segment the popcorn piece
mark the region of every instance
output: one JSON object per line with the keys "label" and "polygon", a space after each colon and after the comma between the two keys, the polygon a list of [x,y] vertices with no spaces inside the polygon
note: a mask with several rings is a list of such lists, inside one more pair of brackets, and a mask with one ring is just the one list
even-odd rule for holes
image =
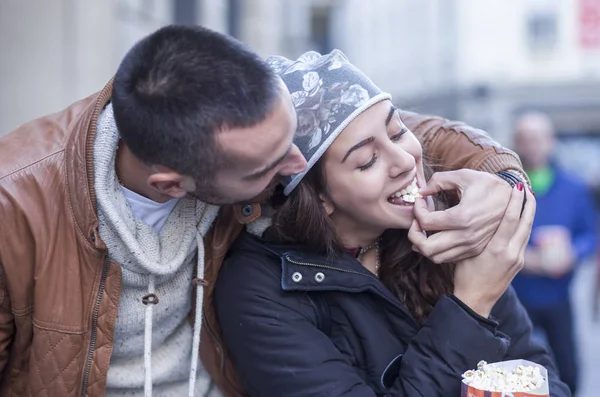
{"label": "popcorn piece", "polygon": [[466,383],[469,384],[472,382],[475,376],[475,371],[471,370],[467,370],[462,376]]}
{"label": "popcorn piece", "polygon": [[416,200],[414,196],[410,195],[404,195],[401,197],[404,202],[409,203],[414,203]]}

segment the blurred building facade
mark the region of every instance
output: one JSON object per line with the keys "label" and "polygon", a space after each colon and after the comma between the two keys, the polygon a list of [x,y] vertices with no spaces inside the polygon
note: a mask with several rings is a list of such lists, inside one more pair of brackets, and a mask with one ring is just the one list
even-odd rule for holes
{"label": "blurred building facade", "polygon": [[548,112],[565,138],[565,147],[574,147],[589,154],[573,156],[572,162],[586,158],[586,168],[591,167],[590,179],[600,180],[600,140],[594,145],[587,144],[590,137],[600,136],[600,0],[507,0],[503,1],[435,0],[106,0],[99,2],[80,2],[76,0],[1,0],[0,5],[0,82],[0,134],[35,116],[56,110],[99,89],[109,80],[123,55],[139,38],[168,23],[200,24],[234,36],[245,42],[263,56],[279,54],[294,58],[310,48],[323,52],[339,47],[379,85],[391,92],[400,106],[422,112],[431,112],[466,121],[488,131],[504,144],[510,143],[512,119],[520,110],[534,108]]}
{"label": "blurred building facade", "polygon": [[230,4],[235,4],[235,0],[105,0],[94,2],[83,2],[76,0],[1,0],[0,8],[0,134],[6,133],[24,122],[41,115],[59,110],[76,100],[98,91],[109,81],[126,51],[142,37],[164,25],[172,23],[202,24],[223,32],[229,32],[227,16]]}

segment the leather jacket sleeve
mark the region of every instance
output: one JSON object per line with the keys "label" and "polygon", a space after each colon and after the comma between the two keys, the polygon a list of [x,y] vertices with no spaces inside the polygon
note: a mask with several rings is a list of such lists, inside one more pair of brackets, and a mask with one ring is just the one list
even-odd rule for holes
{"label": "leather jacket sleeve", "polygon": [[466,168],[493,173],[504,171],[514,171],[526,179],[519,157],[512,151],[503,147],[489,136],[485,131],[471,127],[461,122],[450,121],[441,117],[424,115],[406,111],[399,111],[400,116],[403,122],[423,144],[424,151],[434,171],[445,171]]}
{"label": "leather jacket sleeve", "polygon": [[1,262],[1,255],[0,258],[0,381],[3,377],[3,373],[9,357],[9,351],[14,333],[14,324],[12,311],[10,305],[10,300],[7,292],[3,266]]}

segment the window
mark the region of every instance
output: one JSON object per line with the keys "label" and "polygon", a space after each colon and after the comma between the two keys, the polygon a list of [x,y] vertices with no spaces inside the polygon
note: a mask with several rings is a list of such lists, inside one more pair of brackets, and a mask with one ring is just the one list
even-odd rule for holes
{"label": "window", "polygon": [[331,36],[330,32],[331,26],[331,7],[327,6],[316,6],[311,8],[310,31],[310,36],[312,47],[318,52],[322,54],[328,53],[332,50],[331,45]]}
{"label": "window", "polygon": [[197,12],[196,4],[196,0],[174,0],[174,23],[178,24],[187,25],[195,25],[197,22],[196,16]]}
{"label": "window", "polygon": [[540,51],[551,50],[556,46],[558,37],[557,26],[558,23],[556,13],[547,11],[545,12],[535,12],[530,15],[527,21],[527,39],[530,49],[534,51]]}
{"label": "window", "polygon": [[227,17],[228,30],[228,34],[239,39],[240,35],[242,11],[242,6],[239,0],[228,0]]}

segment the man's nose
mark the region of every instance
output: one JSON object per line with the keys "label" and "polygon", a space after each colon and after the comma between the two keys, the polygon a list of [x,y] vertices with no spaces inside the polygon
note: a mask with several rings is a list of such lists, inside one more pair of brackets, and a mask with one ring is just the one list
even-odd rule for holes
{"label": "man's nose", "polygon": [[307,166],[307,162],[303,155],[297,146],[293,144],[293,146],[285,161],[285,162],[279,173],[280,175],[285,176],[298,174],[304,171]]}

